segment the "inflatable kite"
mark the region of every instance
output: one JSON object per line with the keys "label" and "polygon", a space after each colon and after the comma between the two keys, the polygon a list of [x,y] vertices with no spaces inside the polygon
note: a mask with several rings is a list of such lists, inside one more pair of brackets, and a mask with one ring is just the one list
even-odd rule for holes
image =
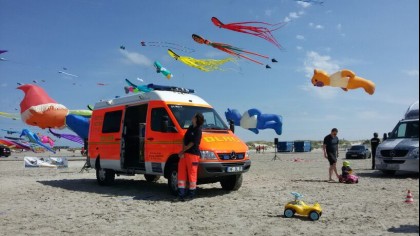
{"label": "inflatable kite", "polygon": [[76,115],[77,115],[90,118],[92,115],[92,110],[71,110],[70,109],[69,114]]}
{"label": "inflatable kite", "polygon": [[42,158],[34,157],[24,157],[24,163],[25,168],[41,167],[54,168],[67,168],[68,166],[68,161],[66,157],[40,157]]}
{"label": "inflatable kite", "polygon": [[84,143],[83,139],[76,135],[68,134],[60,134],[55,132],[50,129],[49,128],[49,132],[53,135],[58,138],[63,138],[68,140],[71,141],[81,144],[85,144]]}
{"label": "inflatable kite", "polygon": [[49,147],[43,144],[41,140],[37,135],[26,129],[23,129],[21,134],[20,137],[25,136],[27,139],[28,137],[29,142],[40,146],[45,149],[49,151],[54,153],[55,155],[55,151]]}
{"label": "inflatable kite", "polygon": [[353,72],[345,69],[341,71],[335,73],[330,76],[324,71],[315,69],[314,74],[311,81],[314,86],[321,87],[328,86],[335,87],[339,87],[346,91],[352,89],[356,89],[363,88],[367,94],[373,95],[375,91],[375,83],[369,80],[359,77]]}
{"label": "inflatable kite", "polygon": [[145,93],[153,91],[154,90],[145,85],[142,85],[140,86],[133,83],[127,79],[125,79],[126,82],[129,86],[124,87],[125,93],[127,94],[131,92],[132,93],[136,93],[141,92]]}
{"label": "inflatable kite", "polygon": [[72,115],[68,115],[66,118],[66,123],[69,129],[70,129],[83,139],[87,139],[88,137],[90,120],[87,118],[82,116]]}
{"label": "inflatable kite", "polygon": [[[263,22],[258,22],[254,21],[248,22],[241,22],[225,24],[221,22],[218,18],[212,16],[211,20],[215,26],[226,29],[242,33],[253,35],[264,39],[273,44],[279,48],[281,48],[281,46],[272,34],[272,32],[279,29],[285,25],[285,23],[271,24]],[[266,28],[268,27],[272,27],[272,29]]]}
{"label": "inflatable kite", "polygon": [[38,137],[40,137],[41,142],[45,144],[49,144],[52,149],[54,146],[55,141],[48,136],[44,135],[42,135],[38,133]]}
{"label": "inflatable kite", "polygon": [[182,51],[187,53],[191,53],[195,51],[195,50],[178,44],[170,42],[147,42],[141,41],[140,44],[141,46],[146,47],[146,46],[153,47],[159,47],[173,49],[178,51]]}
{"label": "inflatable kite", "polygon": [[[256,53],[244,50],[233,46],[228,44],[212,42],[203,38],[202,37],[195,34],[193,34],[192,37],[194,41],[200,44],[204,44],[212,47],[222,51],[231,55],[243,58],[258,64],[263,65],[265,65],[261,62],[253,59],[247,56],[243,55],[244,54],[252,55],[267,59],[269,59],[269,57]],[[266,65],[266,68],[268,69],[272,68],[268,65]]]}
{"label": "inflatable kite", "polygon": [[0,50],[0,54],[2,54],[8,52],[7,50]]}
{"label": "inflatable kite", "polygon": [[20,104],[21,112],[21,117],[24,122],[29,125],[33,126],[37,126],[43,129],[48,128],[54,128],[61,129],[65,127],[65,116],[68,115],[69,111],[64,105],[59,104],[54,100],[48,96],[48,95],[41,87],[34,85],[22,85],[17,88],[21,90],[26,94],[24,98]]}
{"label": "inflatable kite", "polygon": [[79,76],[69,73],[62,71],[58,71],[58,73],[68,76],[78,78]]}
{"label": "inflatable kite", "polygon": [[168,49],[168,54],[173,58],[176,60],[180,61],[185,64],[191,67],[198,69],[202,71],[208,72],[216,70],[223,70],[219,67],[226,63],[235,60],[232,58],[228,58],[220,60],[208,59],[196,59],[191,57],[181,56],[177,54],[173,51],[170,49]]}
{"label": "inflatable kite", "polygon": [[160,62],[156,61],[155,60],[154,64],[157,73],[161,73],[163,75],[168,79],[171,79],[173,76],[171,72],[162,66]]}
{"label": "inflatable kite", "polygon": [[11,130],[1,129],[1,130],[6,132],[8,135],[11,135],[16,134],[21,132],[19,131]]}
{"label": "inflatable kite", "polygon": [[236,110],[227,109],[229,110],[225,113],[226,119],[230,122],[234,122],[235,126],[239,126],[245,129],[247,129],[257,134],[259,133],[259,130],[269,129],[273,129],[278,135],[282,135],[282,117],[278,115],[270,114],[263,114],[257,109],[251,109],[246,112],[241,116],[240,112]]}

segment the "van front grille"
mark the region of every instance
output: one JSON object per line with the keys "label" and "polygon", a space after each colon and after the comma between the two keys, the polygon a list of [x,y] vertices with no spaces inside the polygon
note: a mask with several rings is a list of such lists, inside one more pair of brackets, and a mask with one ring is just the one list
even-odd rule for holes
{"label": "van front grille", "polygon": [[382,156],[385,157],[404,157],[408,154],[408,150],[382,150],[381,153]]}

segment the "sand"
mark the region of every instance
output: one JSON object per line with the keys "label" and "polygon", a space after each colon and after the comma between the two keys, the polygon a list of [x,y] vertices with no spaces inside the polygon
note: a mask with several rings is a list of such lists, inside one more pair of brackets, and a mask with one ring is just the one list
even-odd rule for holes
{"label": "sand", "polygon": [[[106,187],[99,186],[95,180],[95,170],[79,173],[84,163],[83,158],[70,157],[68,169],[24,169],[22,157],[26,154],[14,154],[8,158],[0,158],[0,235],[242,235],[414,235],[419,234],[419,180],[417,175],[403,173],[391,178],[383,176],[380,172],[370,170],[370,160],[352,160],[352,167],[360,177],[360,183],[352,185],[326,182],[328,164],[319,151],[305,154],[278,154],[279,160],[271,161],[275,153],[253,154],[251,171],[245,174],[242,188],[238,191],[229,193],[222,190],[219,184],[200,185],[197,198],[189,202],[174,202],[167,188],[166,179],[162,178],[156,183],[147,183],[143,176],[127,177],[117,177],[115,185]],[[311,204],[318,201],[324,210],[319,221],[313,222],[301,217],[287,219],[283,217],[284,204],[293,199],[291,191],[297,191],[304,195],[303,200]],[[404,204],[408,188],[412,191],[414,196],[414,204]],[[62,152],[62,156],[75,154]]]}

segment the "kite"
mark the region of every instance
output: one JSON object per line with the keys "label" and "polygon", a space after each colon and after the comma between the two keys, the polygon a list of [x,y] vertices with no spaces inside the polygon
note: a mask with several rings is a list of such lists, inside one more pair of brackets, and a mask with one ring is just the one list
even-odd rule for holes
{"label": "kite", "polygon": [[0,116],[2,117],[9,118],[15,120],[19,119],[18,115],[12,114],[10,113],[0,112]]}
{"label": "kite", "polygon": [[109,84],[101,83],[97,83],[98,86],[107,86]]}
{"label": "kite", "polygon": [[182,52],[190,53],[195,52],[195,50],[178,44],[169,42],[146,42],[142,41],[141,40],[140,45],[144,47],[148,46],[153,47],[160,47],[172,49],[179,51],[184,51]]}
{"label": "kite", "polygon": [[0,50],[0,54],[2,54],[8,52],[7,50]]}
{"label": "kite", "polygon": [[92,115],[92,110],[71,110],[70,109],[69,114],[82,116],[85,117],[90,118]]}
{"label": "kite", "polygon": [[170,49],[168,49],[168,54],[176,60],[180,61],[185,64],[191,67],[193,67],[202,71],[208,72],[216,70],[222,70],[220,66],[228,62],[236,60],[233,58],[228,58],[220,60],[208,59],[196,59],[191,57],[181,56],[177,54]]}
{"label": "kite", "polygon": [[162,75],[164,75],[167,79],[171,79],[173,76],[171,72],[162,66],[160,62],[159,61],[155,61],[154,64],[157,73],[162,73]]}
{"label": "kite", "polygon": [[83,139],[76,135],[68,134],[60,134],[55,132],[50,129],[49,128],[49,132],[53,135],[58,138],[63,138],[80,144],[84,144],[84,143]]}
{"label": "kite", "polygon": [[40,87],[36,85],[22,85],[17,88],[21,90],[25,93],[25,96],[20,104],[22,121],[29,125],[33,126],[37,126],[43,129],[48,128],[56,128],[61,129],[65,127],[65,117],[68,115],[69,111],[64,105],[59,104],[48,95],[45,90]]}
{"label": "kite", "polygon": [[[260,57],[267,59],[269,59],[269,57],[252,52],[248,51],[232,46],[228,44],[211,42],[211,41],[205,39],[198,35],[194,34],[193,33],[192,37],[194,41],[200,44],[204,44],[215,48],[231,55],[243,58],[251,61],[258,64],[263,65],[265,65],[261,62],[253,59],[247,56],[243,55],[244,54],[254,55]],[[268,65],[266,65],[266,68],[268,69],[272,68]]]}
{"label": "kite", "polygon": [[141,92],[145,93],[153,91],[154,90],[145,85],[140,85],[140,86],[133,83],[127,79],[125,79],[126,82],[129,86],[124,87],[125,93],[127,94],[131,92],[132,93],[136,93]]}
{"label": "kite", "polygon": [[49,147],[42,143],[41,139],[35,134],[30,131],[26,129],[23,129],[21,134],[20,137],[24,136],[28,138],[30,143],[32,143],[40,146],[44,148],[49,151],[53,152],[55,155],[55,151],[53,150]]}
{"label": "kite", "polygon": [[8,135],[12,135],[16,133],[20,133],[20,131],[11,130],[1,129],[1,130],[6,132]]}
{"label": "kite", "polygon": [[94,110],[94,106],[90,105],[87,105],[87,108],[91,111],[93,111]]}
{"label": "kite", "polygon": [[[279,29],[285,25],[285,23],[269,24],[269,23],[253,21],[249,22],[241,22],[225,24],[221,22],[218,18],[212,16],[211,20],[215,26],[226,29],[242,33],[253,35],[264,39],[273,44],[279,48],[281,48],[281,46],[272,34],[272,32]],[[266,27],[275,27],[271,29],[270,29]]]}
{"label": "kite", "polygon": [[125,46],[121,45],[120,48],[121,50],[125,50],[126,49]]}
{"label": "kite", "polygon": [[[69,76],[78,78],[79,76],[72,74],[62,71],[58,71],[58,73]],[[65,69],[67,68],[62,68]]]}
{"label": "kite", "polygon": [[259,133],[259,130],[270,129],[275,130],[276,134],[281,135],[282,133],[282,117],[278,115],[272,114],[263,114],[257,109],[251,109],[246,112],[241,116],[240,112],[236,110],[227,109],[229,110],[225,114],[226,118],[229,122],[229,123],[233,122],[235,126],[239,126],[245,129],[247,129],[257,134]]}
{"label": "kite", "polygon": [[321,70],[315,69],[314,74],[311,81],[314,86],[319,87],[329,86],[334,87],[340,87],[346,92],[350,89],[355,89],[364,88],[365,92],[371,95],[374,95],[376,85],[372,81],[359,77],[352,71],[346,69],[337,72],[331,75],[331,76],[327,74],[327,72]]}
{"label": "kite", "polygon": [[44,135],[40,136],[42,135],[38,133],[38,137],[40,137],[41,142],[45,144],[49,144],[51,148],[54,147],[54,143],[55,141],[48,136]]}
{"label": "kite", "polygon": [[299,2],[311,4],[316,4],[323,5],[324,3],[323,1],[313,0],[296,0],[294,1]]}
{"label": "kite", "polygon": [[71,115],[66,116],[66,124],[68,128],[74,132],[80,137],[83,139],[87,139],[88,137],[90,121],[90,119],[82,116],[75,115],[69,114]]}

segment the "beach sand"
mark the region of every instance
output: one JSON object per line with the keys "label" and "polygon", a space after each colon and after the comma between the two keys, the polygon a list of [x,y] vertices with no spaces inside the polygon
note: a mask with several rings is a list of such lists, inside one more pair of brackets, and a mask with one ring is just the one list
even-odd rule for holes
{"label": "beach sand", "polygon": [[[96,183],[95,170],[79,173],[84,163],[82,157],[70,157],[69,169],[23,169],[23,154],[13,154],[8,158],[0,158],[0,235],[242,235],[413,235],[419,234],[419,182],[418,175],[400,174],[394,177],[385,177],[380,172],[370,170],[371,160],[351,160],[352,167],[360,178],[360,183],[351,185],[326,182],[327,178],[328,162],[322,158],[322,153],[318,151],[304,154],[277,154],[278,160],[272,161],[274,153],[252,154],[252,169],[245,174],[242,188],[238,191],[229,193],[222,190],[219,184],[200,185],[197,198],[189,202],[174,202],[168,190],[166,179],[162,178],[156,183],[147,183],[143,176],[127,177],[117,177],[114,186],[101,187]],[[323,214],[319,221],[313,222],[301,217],[287,219],[283,217],[284,205],[293,199],[292,191],[299,192],[304,195],[303,201],[312,204],[319,201],[323,209]],[[408,188],[413,192],[414,204],[404,204]],[[61,151],[60,156],[72,156],[76,154]],[[28,152],[27,156],[35,156]]]}

